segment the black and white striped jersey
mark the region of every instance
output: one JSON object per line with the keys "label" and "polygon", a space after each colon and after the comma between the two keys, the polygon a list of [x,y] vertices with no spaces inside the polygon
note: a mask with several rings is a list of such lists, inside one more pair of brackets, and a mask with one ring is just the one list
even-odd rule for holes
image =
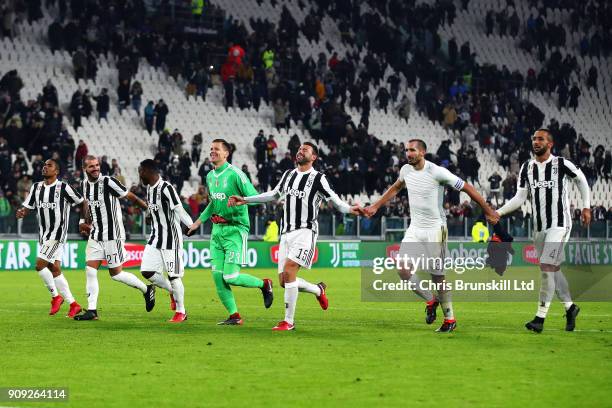
{"label": "black and white striped jersey", "polygon": [[122,216],[121,205],[118,199],[125,197],[128,193],[128,189],[116,179],[112,177],[100,175],[96,181],[92,182],[87,178],[82,182],[82,189],[84,196],[88,203],[90,212],[93,222],[89,238],[100,241],[125,240],[125,231]]}
{"label": "black and white striped jersey", "polygon": [[317,219],[320,205],[323,200],[328,201],[333,198],[335,202],[340,200],[337,195],[331,188],[325,175],[312,168],[304,172],[300,172],[297,168],[285,172],[280,181],[273,191],[277,195],[285,198],[284,211],[280,227],[280,233],[282,234],[302,228],[306,228],[318,233],[318,223]]}
{"label": "black and white striped jersey", "polygon": [[66,240],[69,222],[69,218],[70,206],[79,204],[83,202],[83,197],[69,185],[57,179],[53,184],[46,185],[44,181],[38,182],[33,184],[23,206],[31,210],[37,209],[39,224],[39,242],[42,243],[49,240],[56,240],[64,244]]}
{"label": "black and white striped jersey", "polygon": [[159,249],[182,249],[182,238],[181,221],[178,215],[173,211],[177,207],[182,206],[178,195],[174,187],[168,182],[160,178],[153,186],[147,186],[147,199],[148,207],[152,220],[152,230],[147,244],[155,247]]}
{"label": "black and white striped jersey", "polygon": [[552,228],[571,228],[571,217],[567,183],[568,177],[575,180],[581,172],[573,163],[563,158],[551,155],[547,160],[541,163],[533,158],[521,166],[518,189],[527,189],[530,197],[532,212],[532,218],[535,231],[542,231]]}

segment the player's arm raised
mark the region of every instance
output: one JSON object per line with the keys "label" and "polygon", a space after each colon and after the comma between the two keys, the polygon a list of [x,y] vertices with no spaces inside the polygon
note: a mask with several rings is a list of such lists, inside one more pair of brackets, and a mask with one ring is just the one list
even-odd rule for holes
{"label": "player's arm raised", "polygon": [[363,210],[364,215],[369,218],[375,215],[378,210],[398,194],[404,186],[405,184],[402,179],[398,179],[389,187],[377,201],[364,209]]}

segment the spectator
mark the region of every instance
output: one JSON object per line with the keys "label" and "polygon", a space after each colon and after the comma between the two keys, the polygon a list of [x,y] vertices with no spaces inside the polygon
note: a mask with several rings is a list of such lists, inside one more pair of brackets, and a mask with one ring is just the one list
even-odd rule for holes
{"label": "spectator", "polygon": [[204,160],[198,171],[198,175],[200,176],[201,180],[201,184],[205,184],[207,175],[210,171],[214,168],[208,157],[204,159]]}
{"label": "spectator", "polygon": [[156,119],[155,122],[155,128],[158,134],[161,134],[165,127],[166,122],[166,118],[169,112],[169,110],[163,99],[160,99],[156,105],[154,109],[154,114]]}
{"label": "spectator", "polygon": [[506,178],[503,182],[502,184],[503,190],[503,195],[504,201],[510,200],[516,193],[516,189],[517,181],[516,175],[513,173],[509,173]]}
{"label": "spectator", "polygon": [[453,104],[447,104],[442,113],[443,115],[443,123],[444,127],[447,131],[450,129],[454,129],[458,116],[454,106]]}
{"label": "spectator", "polygon": [[253,143],[255,151],[255,157],[257,166],[264,163],[266,159],[267,143],[266,139],[264,135],[264,130],[260,129]]}
{"label": "spectator", "polygon": [[134,83],[132,84],[130,92],[132,107],[136,112],[140,117],[140,108],[142,103],[142,99],[143,89],[141,83],[138,81],[134,81]]}
{"label": "spectator", "polygon": [[243,48],[239,45],[232,42],[230,42],[227,60],[229,63],[234,64],[238,66],[242,65],[242,60],[245,56],[245,52]]}
{"label": "spectator", "polygon": [[73,55],[72,59],[74,75],[75,76],[75,80],[78,84],[79,79],[85,79],[87,74],[86,70],[87,66],[87,57],[80,47]]}
{"label": "spectator", "polygon": [[274,59],[275,55],[271,48],[267,44],[266,47],[262,55],[262,60],[264,69],[268,70],[272,68],[274,63]]}
{"label": "spectator", "polygon": [[263,163],[259,165],[258,166],[257,178],[258,180],[259,186],[259,190],[264,192],[268,190],[268,186],[270,185],[270,167],[269,163]]}
{"label": "spectator", "polygon": [[4,233],[8,233],[12,232],[9,227],[10,223],[10,218],[12,213],[12,209],[11,204],[7,198],[5,197],[4,192],[0,188],[0,232]]}
{"label": "spectator", "polygon": [[301,146],[301,142],[299,136],[295,133],[290,139],[287,146],[291,158],[295,157],[300,146]]}
{"label": "spectator", "polygon": [[192,140],[191,159],[196,166],[199,166],[200,159],[203,139],[202,141],[202,133],[197,133],[199,134],[194,135]]}
{"label": "spectator", "polygon": [[130,104],[130,88],[129,81],[126,79],[119,84],[117,91],[118,97],[118,109],[120,114],[122,114],[122,111],[127,108]]}
{"label": "spectator", "polygon": [[295,165],[292,159],[290,152],[286,152],[284,158],[280,161],[279,165],[279,169],[284,172],[288,170],[292,170],[295,166]]}
{"label": "spectator", "polygon": [[606,151],[603,164],[602,173],[607,183],[611,177],[612,179],[612,154],[610,151]]}
{"label": "spectator", "polygon": [[155,108],[154,103],[153,101],[149,101],[146,106],[144,110],[144,119],[145,127],[147,131],[150,135],[152,134],[154,122],[155,114]]}
{"label": "spectator", "polygon": [[275,161],[277,152],[278,152],[278,146],[275,140],[274,141],[274,136],[271,134],[268,139],[266,145],[266,153],[267,161],[270,162]]}
{"label": "spectator", "polygon": [[383,110],[384,110],[385,114],[387,114],[387,109],[389,101],[391,97],[389,93],[385,87],[380,87],[375,98],[378,102],[378,109]]}
{"label": "spectator", "polygon": [[410,102],[407,96],[404,96],[401,101],[397,108],[398,114],[400,118],[406,120],[404,121],[408,122],[410,115],[410,108],[411,110]]}
{"label": "spectator", "polygon": [[103,88],[98,96],[94,97],[97,103],[97,107],[99,123],[103,118],[108,122],[107,116],[110,109],[110,99],[108,95],[108,90],[105,88]]}
{"label": "spectator", "polygon": [[195,80],[196,80],[197,91],[197,95],[201,96],[203,101],[205,101],[210,81],[209,69],[204,67],[200,67],[197,72]]}
{"label": "spectator", "polygon": [[70,113],[73,119],[73,126],[76,131],[81,125],[82,110],[83,108],[82,94],[80,89],[77,89],[73,95],[71,100],[70,107]]}
{"label": "spectator", "polygon": [[499,208],[500,184],[502,180],[501,176],[495,171],[488,179],[490,186],[489,190],[490,194],[489,196],[489,200],[492,200],[492,198],[495,198],[495,203]]}
{"label": "spectator", "polygon": [[242,172],[247,176],[248,180],[252,183],[252,178],[248,169],[248,167],[245,163],[241,168]]}
{"label": "spectator", "polygon": [[287,134],[289,131],[288,104],[282,100],[283,99],[278,98],[273,105],[274,113],[274,120],[276,129],[280,132],[280,129],[283,128],[287,130]]}
{"label": "spectator", "polygon": [[42,90],[42,104],[48,103],[52,107],[58,107],[59,105],[57,90],[50,78],[46,83]]}
{"label": "spectator", "polygon": [[91,93],[89,89],[87,89],[83,92],[82,99],[82,111],[81,109],[82,114],[85,118],[89,118],[91,115],[93,111],[92,100],[91,102],[92,97]]}
{"label": "spectator", "polygon": [[578,104],[578,99],[581,94],[581,93],[576,83],[575,82],[570,91],[570,94],[569,107],[574,109],[575,112],[577,108],[579,103]]}
{"label": "spectator", "polygon": [[107,156],[105,155],[101,157],[100,168],[100,172],[101,174],[106,176],[110,175],[111,169],[111,167],[107,161]]}
{"label": "spectator", "polygon": [[221,70],[221,76],[222,82],[224,89],[224,94],[225,108],[227,112],[230,107],[233,107],[234,89],[234,83],[236,75],[236,70],[234,64],[227,61],[222,65]]}

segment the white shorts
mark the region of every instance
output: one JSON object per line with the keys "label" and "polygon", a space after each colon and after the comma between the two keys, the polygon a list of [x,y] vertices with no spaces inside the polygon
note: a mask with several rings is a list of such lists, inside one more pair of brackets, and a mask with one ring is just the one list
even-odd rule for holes
{"label": "white shorts", "polygon": [[278,255],[278,272],[283,273],[286,259],[290,259],[301,266],[310,269],[314,258],[316,247],[317,234],[309,229],[303,228],[286,233],[281,236]]}
{"label": "white shorts", "polygon": [[406,257],[415,259],[422,258],[420,270],[426,271],[435,275],[444,275],[444,270],[443,266],[447,251],[447,236],[448,234],[446,226],[430,228],[421,228],[410,226],[407,230],[402,240],[399,253],[400,258]]}
{"label": "white shorts", "polygon": [[48,240],[39,245],[37,257],[46,261],[50,263],[61,260],[63,252],[63,243],[59,241],[55,240]]}
{"label": "white shorts", "polygon": [[146,245],[143,254],[141,265],[141,271],[154,272],[166,272],[169,278],[176,277],[183,277],[184,273],[182,254],[182,249],[159,249],[150,245]]}
{"label": "white shorts", "polygon": [[570,236],[571,228],[550,228],[550,229],[534,233],[534,243],[536,251],[540,264],[548,264],[558,266],[562,264],[565,259],[564,252],[564,247]]}
{"label": "white shorts", "polygon": [[126,250],[125,252],[124,240],[100,241],[89,239],[86,248],[86,261],[106,261],[109,268],[116,268],[121,266],[125,262]]}

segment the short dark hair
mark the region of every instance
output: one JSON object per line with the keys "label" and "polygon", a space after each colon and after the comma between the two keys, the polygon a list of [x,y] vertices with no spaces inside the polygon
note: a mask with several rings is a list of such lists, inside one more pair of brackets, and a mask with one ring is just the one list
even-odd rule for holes
{"label": "short dark hair", "polygon": [[83,159],[82,163],[82,167],[85,168],[86,168],[87,164],[85,163],[92,160],[98,160],[97,157],[96,157],[92,155],[86,155]]}
{"label": "short dark hair", "polygon": [[319,151],[317,146],[311,142],[304,142],[303,144],[311,147],[315,155],[319,156]]}
{"label": "short dark hair", "polygon": [[427,151],[427,146],[425,142],[421,139],[411,139],[408,141],[409,143],[416,142],[421,150]]}
{"label": "short dark hair", "polygon": [[211,142],[214,143],[221,143],[226,151],[227,151],[231,153],[232,149],[230,144],[224,139],[215,139]]}
{"label": "short dark hair", "polygon": [[158,173],[159,171],[157,163],[154,160],[150,159],[146,159],[140,162],[140,167],[144,169],[149,170],[155,173]]}
{"label": "short dark hair", "polygon": [[55,159],[51,158],[48,159],[48,160],[53,162],[55,165],[59,173],[61,173],[61,165],[59,161]]}
{"label": "short dark hair", "polygon": [[546,128],[538,128],[534,133],[534,134],[537,132],[546,132],[548,135],[550,141],[553,142],[554,142],[554,137],[550,129]]}

